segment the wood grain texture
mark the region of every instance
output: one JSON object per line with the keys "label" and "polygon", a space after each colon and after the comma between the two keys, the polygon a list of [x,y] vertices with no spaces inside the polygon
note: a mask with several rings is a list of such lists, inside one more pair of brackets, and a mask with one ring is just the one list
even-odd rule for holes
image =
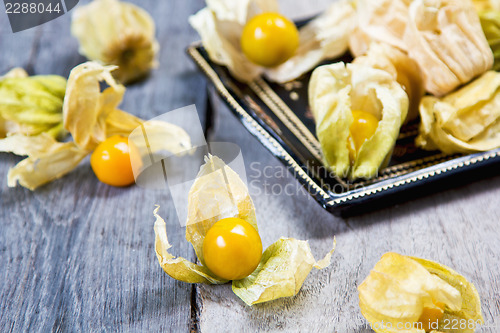
{"label": "wood grain texture", "polygon": [[[477,286],[481,298],[486,325],[479,332],[498,332],[500,328],[500,232],[497,225],[500,218],[500,176],[459,186],[452,189],[372,213],[347,219],[337,218],[323,210],[276,159],[253,137],[247,132],[212,91],[214,126],[210,133],[210,140],[233,142],[242,148],[250,190],[256,207],[260,232],[265,248],[281,236],[308,239],[317,259],[330,249],[333,236],[337,237],[337,248],[330,267],[320,271],[313,270],[297,296],[251,307],[246,306],[232,293],[230,285],[214,286],[194,286],[173,280],[162,271],[155,258],[152,209],[155,203],[161,204],[160,214],[165,218],[174,254],[195,260],[194,252],[184,238],[184,229],[179,226],[170,193],[143,189],[137,186],[122,189],[109,187],[97,181],[91,170],[87,159],[72,173],[34,192],[19,188],[7,188],[6,175],[8,169],[21,159],[9,154],[0,154],[0,331],[13,332],[33,331],[46,332],[146,331],[257,332],[371,332],[360,314],[356,288],[383,253],[390,251],[432,259],[448,265],[464,275]],[[205,116],[205,81],[184,53],[184,48],[199,37],[187,24],[188,16],[204,6],[203,1],[173,1],[132,0],[153,14],[157,26],[157,35],[161,45],[160,66],[146,81],[129,86],[121,108],[144,118],[152,118],[167,111],[195,103],[203,123],[210,122]],[[42,26],[13,35],[0,12],[0,73],[18,65],[27,68],[31,74],[58,74],[67,76],[71,68],[84,60],[77,52],[77,43],[69,34],[70,17],[66,15]],[[328,0],[303,1],[280,0],[284,14],[297,18],[314,14],[327,7]]]}
{"label": "wood grain texture", "polygon": [[[160,214],[167,220],[169,234],[176,253],[193,260],[194,252],[184,239],[184,231],[179,225],[169,192],[148,190],[135,186],[127,188],[112,188],[97,181],[86,158],[72,173],[34,192],[21,188],[7,188],[6,171],[21,159],[8,154],[0,154],[0,332],[29,332],[166,331],[186,331],[190,325],[192,286],[172,280],[160,269],[154,252],[153,209],[155,204],[161,204]],[[206,98],[205,81],[185,54],[184,48],[198,36],[187,24],[187,17],[204,6],[203,1],[171,1],[133,1],[151,13],[157,25],[157,36],[162,46],[159,56],[160,65],[146,81],[129,86],[121,108],[146,119],[152,118],[168,111],[191,104],[196,104],[203,123]],[[70,15],[65,15],[45,25],[15,34],[11,33],[1,12],[0,49],[0,68],[3,72],[17,66],[27,68],[31,74],[56,74],[67,76],[71,68],[86,60],[77,53],[77,43],[69,33]]]}

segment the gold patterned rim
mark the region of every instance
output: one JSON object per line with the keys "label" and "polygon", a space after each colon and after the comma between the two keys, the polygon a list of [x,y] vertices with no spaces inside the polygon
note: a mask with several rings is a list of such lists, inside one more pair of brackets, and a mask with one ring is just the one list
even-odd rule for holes
{"label": "gold patterned rim", "polygon": [[[368,188],[340,194],[335,199],[335,194],[330,195],[324,190],[307,174],[287,151],[254,119],[244,109],[235,99],[227,89],[215,71],[201,54],[197,48],[201,46],[201,42],[195,42],[186,51],[210,80],[218,92],[231,107],[246,123],[252,127],[278,152],[280,156],[295,172],[295,176],[300,178],[304,182],[324,199],[324,206],[332,208],[337,205],[361,198],[435,176],[494,158],[500,157],[500,148],[477,156],[472,155],[467,158],[458,159],[453,163],[447,163],[440,168],[436,166],[444,162],[453,160],[453,156],[440,154],[417,160],[407,162],[387,168],[382,171],[385,175],[378,177],[375,181],[383,181],[398,176],[403,178],[391,183],[378,184],[373,182]],[[286,105],[282,100],[283,105],[279,102],[280,98],[273,92],[276,97],[269,97],[268,104],[263,100],[266,105],[273,105],[273,112],[277,111],[276,107],[280,108],[279,112],[285,121],[278,117],[294,134],[299,133],[298,137],[305,147],[312,146],[311,154],[317,148],[314,141],[318,142],[297,117],[293,113],[288,107],[284,108],[281,106]],[[251,89],[256,92],[260,90],[260,94],[267,93],[265,86],[256,85],[265,81],[257,80],[250,84]],[[431,170],[427,169],[432,166],[436,167]]]}
{"label": "gold patterned rim", "polygon": [[[313,155],[319,161],[323,161],[321,157],[321,147],[319,142],[290,108],[263,79],[259,78],[248,85],[256,94],[281,121]],[[441,153],[423,158],[402,163],[381,169],[379,176],[365,181],[356,181],[356,186],[364,186],[392,178],[418,170],[453,159],[455,156]],[[398,139],[403,139],[414,135],[419,132],[414,130],[407,133],[403,133]],[[346,188],[351,186],[341,179],[336,176],[336,180]]]}

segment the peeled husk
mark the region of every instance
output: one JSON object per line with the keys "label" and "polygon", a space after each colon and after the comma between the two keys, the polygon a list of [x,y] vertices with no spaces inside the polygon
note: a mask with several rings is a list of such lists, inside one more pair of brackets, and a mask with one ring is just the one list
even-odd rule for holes
{"label": "peeled husk", "polygon": [[[243,219],[249,223],[257,230],[255,208],[246,186],[235,172],[219,158],[208,154],[188,195],[188,213],[186,231],[186,239],[192,244],[200,264],[193,263],[182,257],[176,257],[169,252],[172,247],[168,240],[165,221],[158,215],[158,206],[153,213],[156,218],[155,227],[155,250],[160,266],[170,276],[178,280],[190,283],[197,283],[218,284],[228,282],[214,275],[204,264],[202,248],[205,236],[211,226],[221,219],[229,217],[237,217]],[[283,297],[293,296],[298,293],[306,277],[313,268],[321,269],[328,266],[334,249],[328,252],[324,259],[316,262],[306,241],[301,241],[291,238],[282,238],[266,249],[258,266],[254,272],[247,277],[237,281],[233,281],[233,291],[248,305],[274,300]]]}
{"label": "peeled husk", "polygon": [[200,35],[204,46],[211,60],[218,64],[225,65],[234,77],[242,81],[249,82],[264,73],[271,81],[284,82],[292,80],[307,72],[326,59],[336,57],[345,53],[348,48],[348,36],[354,26],[355,12],[355,2],[348,0],[335,1],[327,11],[299,29],[299,46],[294,56],[279,66],[268,69],[250,62],[243,53],[240,46],[240,39],[245,23],[254,16],[264,12],[278,12],[278,0],[263,1],[253,0],[236,1],[222,0],[207,1],[207,7],[190,17],[189,22]]}
{"label": "peeled husk", "polygon": [[[408,108],[408,98],[406,93],[390,74],[382,70],[358,64],[345,64],[343,62],[321,66],[314,70],[309,85],[309,102],[316,124],[316,132],[322,148],[324,163],[336,176],[353,179],[362,178],[370,178],[376,175],[379,169],[387,163],[391,154],[401,126],[406,119]],[[349,135],[349,127],[353,121],[352,110],[361,110],[372,114],[380,121],[373,136],[366,141],[360,148],[352,165],[347,146]]]}
{"label": "peeled husk", "polygon": [[252,305],[269,301],[284,297],[290,297],[296,295],[300,290],[307,276],[313,268],[322,269],[330,265],[330,260],[335,248],[335,239],[331,250],[327,253],[323,259],[316,261],[313,256],[310,248],[308,242],[291,238],[285,238],[283,237],[271,245],[264,252],[261,261],[255,271],[246,278],[237,281],[233,281],[232,290],[237,295],[248,305]]}
{"label": "peeled husk", "polygon": [[442,96],[452,91],[459,86],[490,69],[493,63],[493,55],[482,30],[479,18],[470,0],[387,0],[377,1],[361,0],[358,4],[358,23],[362,33],[358,33],[353,37],[360,36],[360,40],[352,43],[358,52],[367,48],[365,44],[369,41],[375,41],[388,44],[407,52],[411,58],[415,60],[421,69],[426,91],[437,96]]}
{"label": "peeled husk", "polygon": [[[483,322],[479,297],[473,284],[469,282],[462,276],[445,266],[435,262],[418,258],[405,256],[395,253],[385,253],[358,288],[360,301],[359,305],[363,315],[377,333],[392,333],[396,332],[417,333],[425,333],[424,329],[416,325],[425,309],[436,309],[439,303],[444,307],[443,317],[436,322],[437,331],[443,331],[447,321],[455,320],[468,322],[467,327],[456,331],[462,333],[474,332],[475,325]],[[474,328],[470,323],[469,319],[474,322]],[[408,329],[411,325],[414,328]]]}
{"label": "peeled husk", "polygon": [[[158,121],[147,122],[128,113],[118,109],[126,88],[115,81],[110,72],[117,67],[111,66],[103,66],[95,62],[87,62],[76,67],[71,71],[66,88],[65,97],[63,91],[58,92],[64,96],[64,100],[61,118],[65,128],[74,137],[72,142],[59,142],[50,137],[49,133],[43,133],[33,136],[27,136],[21,133],[15,135],[11,135],[0,141],[0,151],[11,152],[15,154],[27,157],[10,170],[8,176],[8,186],[13,187],[18,184],[31,190],[63,176],[74,169],[84,157],[91,153],[97,146],[101,142],[110,136],[119,135],[127,137],[136,127],[143,126],[148,135],[150,145],[149,150],[141,149],[144,153],[154,153],[161,150],[166,150],[178,154],[185,152],[191,148],[190,136],[182,129],[174,125]],[[168,142],[163,141],[164,136],[154,134],[166,131],[172,132],[172,139]],[[100,82],[105,82],[108,87],[101,92]],[[145,155],[140,158],[149,157]]]}
{"label": "peeled husk", "polygon": [[489,71],[467,85],[456,91],[442,98],[427,96],[423,98],[420,107],[421,124],[419,130],[419,135],[416,140],[416,144],[424,149],[431,150],[438,149],[446,153],[468,153],[482,151],[486,151],[500,147],[500,72]]}
{"label": "peeled husk", "polygon": [[[482,28],[489,45],[493,53],[494,57],[494,62],[493,69],[499,72],[500,68],[500,10],[493,10],[492,9],[479,12],[479,16],[481,23]],[[500,7],[500,1],[499,4]]]}
{"label": "peeled husk", "polygon": [[141,78],[158,65],[156,58],[160,46],[155,38],[155,25],[151,16],[143,9],[130,3],[116,0],[95,0],[87,5],[76,8],[73,13],[71,28],[71,32],[78,40],[80,45],[79,52],[90,60],[99,61],[106,65],[115,65],[119,67],[112,74],[121,82],[128,83]]}
{"label": "peeled husk", "polygon": [[10,152],[22,156],[28,156],[8,171],[8,187],[14,187],[18,184],[33,191],[40,186],[59,178],[63,176],[74,169],[88,153],[76,146],[74,142],[58,142],[45,132],[36,136],[28,136],[20,134],[16,134],[8,137],[0,141],[0,151],[5,152]]}
{"label": "peeled husk", "polygon": [[472,0],[473,4],[478,12],[489,10],[493,10],[500,11],[500,2],[497,0]]}
{"label": "peeled husk", "polygon": [[421,99],[425,92],[422,79],[421,73],[417,63],[404,52],[388,44],[378,43],[372,43],[369,48],[366,55],[361,56],[354,59],[353,63],[361,64],[386,71],[398,82],[408,95],[409,103],[408,115],[405,122],[409,122],[417,118],[419,113],[418,109]]}

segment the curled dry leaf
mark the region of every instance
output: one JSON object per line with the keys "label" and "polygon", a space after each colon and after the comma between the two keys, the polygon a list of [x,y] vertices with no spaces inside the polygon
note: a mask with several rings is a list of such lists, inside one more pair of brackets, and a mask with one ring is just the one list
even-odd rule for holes
{"label": "curled dry leaf", "polygon": [[264,252],[261,261],[255,271],[247,277],[241,280],[233,281],[232,288],[234,293],[244,301],[247,305],[251,305],[285,297],[295,296],[299,291],[307,276],[313,268],[322,269],[329,266],[332,255],[335,249],[335,241],[330,251],[320,261],[316,261],[313,256],[310,248],[308,242],[291,238],[285,238],[283,237],[271,245]]}
{"label": "curled dry leaf", "polygon": [[[76,144],[81,148],[88,151],[94,150],[98,143],[104,141],[107,136],[107,116],[115,112],[122,100],[125,90],[124,86],[116,82],[111,73],[117,66],[103,66],[95,62],[87,62],[77,66],[71,71],[68,81],[68,87],[64,104],[64,126],[71,134]],[[139,126],[141,122],[136,118],[130,115],[126,118],[126,123],[129,127],[129,132]],[[101,92],[101,82],[104,82],[108,87]]]}
{"label": "curled dry leaf", "polygon": [[420,107],[421,122],[419,130],[419,135],[416,140],[417,145],[428,150],[438,149],[446,153],[466,153],[491,150],[500,147],[500,73],[489,71],[467,85],[456,91],[442,98],[427,96],[423,98]]}
{"label": "curled dry leaf", "polygon": [[363,33],[359,34],[361,40],[356,44],[358,49],[364,49],[358,45],[366,44],[366,39],[386,43],[396,47],[408,53],[410,57],[418,63],[422,72],[426,91],[438,96],[444,95],[491,68],[493,61],[492,53],[484,36],[478,16],[470,0],[442,0],[438,1],[424,0],[389,0],[377,1],[361,0],[358,6],[358,24]]}
{"label": "curled dry leaf", "polygon": [[139,79],[147,74],[153,68],[157,66],[156,56],[159,49],[159,45],[155,38],[155,25],[153,19],[145,10],[130,3],[113,0],[95,0],[89,4],[75,8],[72,18],[71,31],[80,43],[80,53],[90,60],[97,60],[107,65],[115,65],[119,68],[112,74],[120,81],[126,83]]}
{"label": "curled dry leaf", "polygon": [[[12,135],[0,141],[0,151],[5,151],[28,157],[9,171],[8,183],[12,188],[17,183],[32,190],[53,180],[61,177],[75,168],[83,158],[92,152],[100,142],[111,136],[117,135],[128,136],[138,127],[142,126],[147,133],[150,145],[149,149],[145,149],[143,144],[138,147],[144,155],[162,150],[166,150],[178,154],[188,151],[191,147],[189,135],[181,128],[174,125],[159,121],[151,121],[147,122],[128,113],[118,109],[125,91],[125,87],[115,81],[110,72],[117,66],[103,66],[94,62],[87,62],[76,67],[72,70],[66,86],[66,82],[63,78],[65,91],[57,84],[59,80],[42,81],[41,78],[34,77],[34,83],[43,82],[44,85],[57,92],[59,99],[59,105],[63,110],[59,112],[59,120],[70,133],[75,141],[62,143],[50,138],[51,130],[35,136],[20,135]],[[28,100],[35,99],[34,105],[47,107],[47,103],[37,94],[26,94]],[[108,87],[101,92],[100,85],[103,81]],[[167,131],[170,139],[165,143],[165,131]],[[140,143],[137,137],[133,135],[134,142]]]}
{"label": "curled dry leaf", "polygon": [[[325,164],[339,177],[348,177],[352,179],[373,177],[379,169],[387,163],[390,157],[401,126],[407,116],[408,106],[408,96],[401,87],[388,72],[358,64],[346,64],[342,63],[321,66],[314,70],[309,85],[309,103],[316,122],[316,132],[321,144]],[[371,114],[379,121],[375,133],[361,146],[352,162],[349,152],[348,143],[350,135],[350,127],[353,121],[352,110],[361,110]]]}
{"label": "curled dry leaf", "polygon": [[355,5],[353,1],[347,0],[337,1],[323,14],[299,29],[300,43],[295,55],[282,64],[274,68],[267,69],[250,62],[243,53],[240,46],[240,39],[245,23],[254,16],[264,12],[278,12],[278,4],[276,0],[266,1],[248,0],[235,2],[226,0],[212,0],[207,2],[207,7],[190,17],[190,23],[200,34],[202,42],[212,61],[218,64],[225,65],[234,76],[242,81],[250,81],[265,73],[267,77],[276,82],[284,82],[292,80],[312,69],[323,60],[344,54],[348,48],[348,36],[354,26],[355,10]]}
{"label": "curled dry leaf", "polygon": [[[169,253],[171,246],[167,237],[165,221],[157,214],[158,206],[154,212],[156,218],[155,227],[155,250],[160,265],[167,274],[178,280],[191,283],[203,283],[216,284],[228,282],[212,274],[204,264],[202,247],[205,236],[210,228],[219,220],[228,217],[237,217],[245,220],[257,229],[255,213],[255,208],[246,186],[235,172],[218,157],[209,155],[205,159],[205,163],[201,168],[189,193],[188,202],[188,218],[186,230],[186,238],[192,245],[200,262],[200,266],[181,257],[176,257]],[[315,261],[307,242],[289,238],[282,238],[265,250],[259,265],[253,273],[247,277],[237,281],[233,281],[233,290],[243,301],[249,305],[295,295],[300,289],[306,277],[313,267],[321,269],[329,265],[333,249],[320,261]]]}
{"label": "curled dry leaf", "polygon": [[389,333],[399,332],[418,333],[444,331],[443,327],[447,321],[455,319],[467,322],[467,327],[456,332],[465,333],[473,332],[476,325],[483,322],[480,305],[480,301],[475,287],[462,276],[445,266],[428,260],[405,256],[395,253],[385,253],[368,276],[358,288],[360,301],[359,305],[362,313],[377,333]]}

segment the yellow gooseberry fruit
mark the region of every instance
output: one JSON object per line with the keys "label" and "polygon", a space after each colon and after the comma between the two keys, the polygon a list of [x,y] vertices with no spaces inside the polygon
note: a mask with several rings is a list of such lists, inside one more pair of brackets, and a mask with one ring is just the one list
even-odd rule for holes
{"label": "yellow gooseberry fruit", "polygon": [[421,326],[417,328],[423,329],[427,332],[435,329],[439,327],[439,322],[442,318],[444,314],[445,303],[435,302],[433,299],[433,307],[424,307],[422,313],[419,318],[416,326]]}
{"label": "yellow gooseberry fruit", "polygon": [[370,139],[376,131],[378,124],[379,120],[372,114],[364,111],[357,110],[353,110],[352,113],[354,119],[349,129],[350,131],[350,137],[349,135],[347,146],[349,150],[349,155],[352,162],[357,154],[360,148],[366,140]]}
{"label": "yellow gooseberry fruit", "polygon": [[221,278],[229,280],[239,280],[251,274],[259,264],[262,254],[262,243],[259,235],[257,231],[251,224],[240,218],[225,218],[215,223],[208,231],[204,239],[203,246],[203,256],[205,264],[212,273]]}
{"label": "yellow gooseberry fruit", "polygon": [[131,185],[135,182],[131,159],[131,158],[139,158],[139,153],[136,146],[131,143],[129,144],[128,138],[117,135],[107,138],[107,139],[99,144],[92,154],[90,159],[90,163],[93,170],[98,179],[102,182],[109,185],[118,187]]}
{"label": "yellow gooseberry fruit", "polygon": [[245,26],[242,33],[240,43],[243,52],[249,60],[256,64],[266,67],[274,67],[286,61],[295,53],[299,43],[299,34],[295,24],[280,14],[271,12],[267,12],[256,16],[249,20]]}

